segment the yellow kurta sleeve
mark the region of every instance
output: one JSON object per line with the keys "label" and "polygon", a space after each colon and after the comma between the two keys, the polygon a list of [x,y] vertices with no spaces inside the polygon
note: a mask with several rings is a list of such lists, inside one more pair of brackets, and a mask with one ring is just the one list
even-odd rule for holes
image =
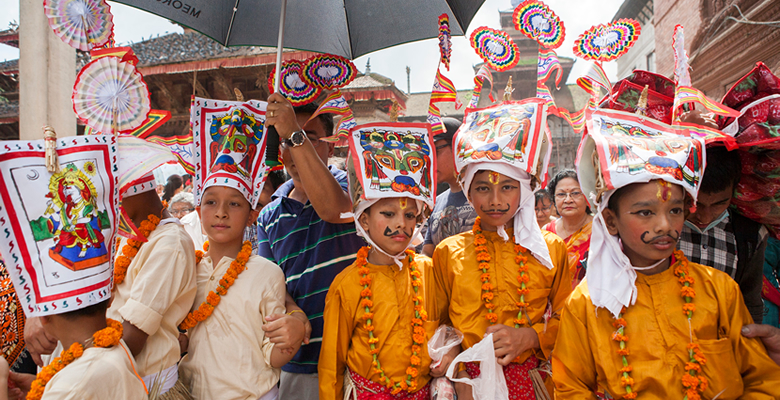
{"label": "yellow kurta sleeve", "polygon": [[355,323],[352,313],[343,308],[342,282],[344,281],[344,273],[353,267],[349,267],[335,278],[327,294],[323,318],[324,322],[323,337],[318,365],[319,385],[319,398],[325,400],[343,399],[343,379],[346,366],[347,352],[349,348]]}
{"label": "yellow kurta sleeve", "polygon": [[548,245],[549,252],[554,266],[554,276],[548,297],[550,303],[552,315],[545,323],[544,318],[531,326],[537,333],[540,345],[540,349],[544,355],[544,359],[549,359],[558,334],[561,314],[565,304],[566,300],[572,292],[571,283],[572,277],[568,262],[568,255],[565,244],[553,234],[548,232],[543,232]]}
{"label": "yellow kurta sleeve", "polygon": [[584,280],[567,300],[561,314],[558,335],[552,357],[552,375],[555,386],[556,399],[562,400],[569,399],[579,400],[584,399],[593,400],[597,398],[594,392],[596,385],[596,371],[594,353],[589,338],[587,325],[579,317],[587,312],[587,303],[591,301],[578,288],[586,284]]}

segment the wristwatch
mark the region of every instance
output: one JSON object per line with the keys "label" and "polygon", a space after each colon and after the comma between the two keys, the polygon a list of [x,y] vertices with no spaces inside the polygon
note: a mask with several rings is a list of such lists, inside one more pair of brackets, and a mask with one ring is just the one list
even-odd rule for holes
{"label": "wristwatch", "polygon": [[304,143],[307,138],[306,132],[303,130],[298,130],[300,131],[293,132],[290,138],[290,139],[287,140],[287,144],[293,147],[298,147],[304,144]]}

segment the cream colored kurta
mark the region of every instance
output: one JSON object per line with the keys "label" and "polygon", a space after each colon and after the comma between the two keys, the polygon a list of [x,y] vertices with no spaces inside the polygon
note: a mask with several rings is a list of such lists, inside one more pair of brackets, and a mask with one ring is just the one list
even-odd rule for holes
{"label": "cream colored kurta", "polygon": [[[281,370],[270,366],[270,358],[274,345],[265,335],[262,329],[265,317],[274,314],[284,314],[286,290],[284,275],[278,266],[260,256],[252,255],[247,263],[247,269],[242,272],[208,318],[189,330],[189,353],[180,365],[179,370],[184,383],[189,388],[195,400],[221,399],[228,400],[248,399],[256,400],[273,388],[278,382]],[[214,269],[211,258],[206,255],[198,266],[196,300],[193,310],[206,300],[209,291],[215,291],[219,281],[225,274],[234,259],[223,257]]]}
{"label": "cream colored kurta", "polygon": [[[107,314],[109,318],[128,322],[149,335],[143,350],[135,357],[141,376],[148,376],[175,365],[180,357],[177,326],[186,316],[193,304],[196,291],[194,246],[190,237],[178,223],[163,221],[150,235],[147,242],[143,244],[129,266],[124,282],[116,287],[113,294],[114,298]],[[119,246],[120,250],[127,243],[124,238]]]}
{"label": "cream colored kurta", "polygon": [[83,355],[61,370],[47,384],[41,400],[102,400],[111,399],[134,400],[147,400],[147,395],[140,377],[133,372],[133,363],[131,354],[122,340],[119,345],[109,348],[101,348],[91,347],[84,350]]}
{"label": "cream colored kurta", "polygon": [[[737,284],[725,273],[697,264],[689,263],[690,276],[694,278],[695,304],[696,308],[691,323],[693,338],[707,359],[702,371],[710,384],[701,397],[709,400],[719,394],[718,400],[751,399],[777,399],[780,394],[780,368],[766,354],[764,347],[758,339],[749,339],[741,336],[741,328],[752,321]],[[637,274],[636,285],[638,294],[636,304],[630,306],[623,316],[627,324],[625,331],[629,351],[628,362],[633,369],[631,376],[639,399],[683,399],[684,395],[681,380],[688,357],[689,329],[688,321],[682,310],[684,302],[680,294],[681,286],[671,267],[664,272],[653,275]],[[598,387],[604,389],[616,399],[622,398],[626,391],[621,383],[619,370],[623,367],[621,358],[617,353],[620,344],[612,339],[615,330],[613,314],[603,308],[596,309],[590,300],[587,280],[583,280],[568,299],[560,323],[559,333],[553,353],[552,366],[557,399],[596,399],[594,392]],[[599,268],[597,264],[588,268]]]}

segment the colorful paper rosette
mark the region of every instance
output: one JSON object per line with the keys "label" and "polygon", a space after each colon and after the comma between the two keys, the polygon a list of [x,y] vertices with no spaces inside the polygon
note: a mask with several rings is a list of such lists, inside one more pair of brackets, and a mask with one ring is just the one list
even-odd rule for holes
{"label": "colorful paper rosette", "polygon": [[578,37],[575,43],[573,50],[576,56],[586,60],[591,60],[599,62],[611,61],[617,59],[628,51],[638,38],[641,32],[640,24],[636,21],[631,19],[621,19],[610,24],[593,26]]}
{"label": "colorful paper rosette", "polygon": [[478,28],[472,32],[470,39],[471,45],[484,61],[493,69],[500,72],[514,67],[519,62],[519,51],[516,44],[505,32],[487,27],[483,26]]}
{"label": "colorful paper rosette", "polygon": [[451,60],[452,47],[451,40],[451,32],[449,22],[449,17],[446,13],[439,15],[438,25],[439,23],[439,32],[438,36],[441,61],[445,66],[448,71]]}
{"label": "colorful paper rosette", "polygon": [[109,6],[105,0],[44,0],[44,12],[47,17],[48,23],[55,35],[72,47],[82,51],[89,51],[107,44],[113,34],[113,19]]}
{"label": "colorful paper rosette", "polygon": [[73,107],[77,116],[93,129],[104,134],[113,133],[124,133],[132,131],[146,122],[151,109],[151,105],[148,88],[141,75],[131,63],[122,61],[117,57],[108,56],[94,60],[84,66],[77,76],[72,95]]}
{"label": "colorful paper rosette", "polygon": [[[322,89],[311,85],[303,78],[303,72],[304,64],[297,60],[289,60],[282,64],[281,69],[281,74],[282,78],[279,85],[279,92],[291,102],[293,106],[298,106],[310,103],[320,96]],[[273,84],[275,77],[275,70],[272,70],[268,82],[269,92],[273,92]]]}
{"label": "colorful paper rosette", "polygon": [[565,28],[563,23],[557,15],[545,4],[540,1],[534,0],[526,0],[515,8],[513,15],[513,19],[516,29],[528,37],[537,41],[542,46],[549,49],[554,49],[561,46],[565,37]]}
{"label": "colorful paper rosette", "polygon": [[331,90],[345,86],[357,77],[357,67],[349,60],[340,56],[328,54],[320,54],[309,58],[303,64],[303,79],[312,86],[320,89]]}

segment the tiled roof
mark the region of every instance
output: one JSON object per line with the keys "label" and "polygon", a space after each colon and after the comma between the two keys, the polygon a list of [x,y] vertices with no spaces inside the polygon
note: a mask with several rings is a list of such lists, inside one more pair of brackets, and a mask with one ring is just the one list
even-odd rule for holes
{"label": "tiled roof", "polygon": [[14,71],[18,71],[19,68],[18,63],[19,59],[16,59],[7,61],[3,62],[0,62],[0,73]]}
{"label": "tiled roof", "polygon": [[357,89],[376,88],[384,88],[393,86],[394,82],[393,80],[377,73],[371,73],[367,74],[361,74],[341,90]]}
{"label": "tiled roof", "polygon": [[[428,109],[431,95],[430,91],[421,93],[414,93],[410,94],[406,102],[406,109],[404,112],[404,117],[426,117],[428,113]],[[459,100],[465,105],[460,110],[456,110],[453,102],[443,102],[437,103],[442,116],[451,116],[461,118],[463,117],[465,107],[471,98],[472,91],[470,90],[457,91]]]}
{"label": "tiled roof", "polygon": [[139,60],[138,67],[185,62],[189,61],[238,57],[272,53],[275,52],[275,48],[252,46],[225,47],[210,38],[196,32],[187,32],[183,33],[173,33],[129,45]]}
{"label": "tiled roof", "polygon": [[18,101],[5,101],[7,102],[0,101],[0,118],[18,117],[19,113],[19,106]]}

